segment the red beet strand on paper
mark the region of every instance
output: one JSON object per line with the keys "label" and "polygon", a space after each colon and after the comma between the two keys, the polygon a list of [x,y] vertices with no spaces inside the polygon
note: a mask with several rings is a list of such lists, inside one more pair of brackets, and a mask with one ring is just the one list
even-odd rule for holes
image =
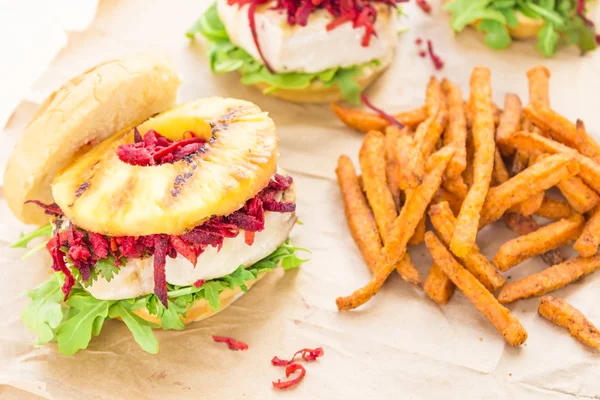
{"label": "red beet strand on paper", "polygon": [[248,345],[244,342],[238,341],[232,338],[223,336],[219,336],[213,335],[212,337],[215,342],[219,343],[223,343],[227,344],[227,345],[230,350],[237,351],[243,351],[248,349]]}
{"label": "red beet strand on paper", "polygon": [[301,372],[297,377],[287,381],[283,381],[279,380],[276,382],[272,382],[273,387],[277,389],[286,389],[293,386],[297,384],[303,379],[306,374],[306,370],[302,365],[298,364],[291,364],[286,367],[285,372],[287,378],[293,373],[299,370]]}
{"label": "red beet strand on paper", "polygon": [[290,360],[283,360],[276,356],[271,360],[272,365],[277,366],[285,366],[289,365],[293,363],[297,355],[301,355],[301,358],[305,361],[309,362],[314,361],[319,357],[323,356],[324,352],[323,348],[319,347],[318,348],[312,349],[305,348],[300,350],[295,353]]}

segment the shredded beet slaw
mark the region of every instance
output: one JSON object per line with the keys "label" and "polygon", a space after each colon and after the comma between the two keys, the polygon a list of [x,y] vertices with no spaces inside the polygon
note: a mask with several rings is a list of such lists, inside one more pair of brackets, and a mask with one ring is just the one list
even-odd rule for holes
{"label": "shredded beet slaw", "polygon": [[205,150],[206,141],[202,138],[196,137],[194,133],[189,131],[185,132],[183,140],[171,141],[153,130],[150,130],[142,137],[137,128],[134,128],[134,143],[122,144],[117,149],[117,154],[120,160],[131,165],[146,166],[159,165],[169,163],[173,163],[197,152]]}
{"label": "shredded beet slaw", "polygon": [[[199,255],[209,246],[221,249],[224,239],[237,237],[241,230],[246,231],[245,242],[250,245],[253,241],[255,233],[264,230],[264,211],[284,213],[295,211],[295,203],[275,200],[277,194],[288,189],[293,181],[291,177],[275,174],[266,187],[240,209],[227,216],[217,216],[181,235],[158,234],[143,236],[130,236],[110,237],[86,231],[71,224],[62,232],[56,229],[53,237],[46,246],[53,259],[52,269],[65,273],[66,278],[63,290],[66,298],[76,282],[63,257],[68,256],[73,265],[79,272],[84,281],[88,280],[95,265],[99,260],[111,257],[115,265],[120,266],[125,258],[141,258],[154,256],[154,271],[155,293],[165,307],[167,307],[167,285],[165,273],[166,257],[176,258],[179,253],[195,266]],[[56,204],[46,205],[37,201],[30,202],[41,206],[48,213],[59,217],[57,223],[61,222],[62,211]],[[193,284],[201,286],[200,280]],[[66,246],[67,252],[62,252]]]}
{"label": "shredded beet slaw", "polygon": [[236,340],[232,338],[223,336],[212,335],[212,338],[215,342],[219,343],[223,343],[227,344],[228,348],[233,351],[243,351],[248,349],[248,345],[244,342]]}
{"label": "shredded beet slaw", "polygon": [[400,3],[406,2],[409,0],[228,0],[228,5],[242,7],[248,5],[248,19],[254,43],[265,66],[271,74],[275,72],[262,52],[257,32],[255,15],[257,7],[262,4],[273,3],[272,9],[281,11],[286,13],[288,24],[292,26],[296,25],[306,26],[311,13],[319,9],[326,9],[334,19],[327,25],[327,30],[332,30],[345,23],[351,22],[354,29],[364,28],[364,34],[360,44],[365,47],[369,46],[372,36],[377,36],[374,26],[377,19],[377,10],[373,4],[378,3],[395,7]]}

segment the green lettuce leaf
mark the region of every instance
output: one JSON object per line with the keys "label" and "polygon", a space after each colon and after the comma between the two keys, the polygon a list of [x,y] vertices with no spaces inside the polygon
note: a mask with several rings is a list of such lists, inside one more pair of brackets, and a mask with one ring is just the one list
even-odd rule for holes
{"label": "green lettuce leaf", "polygon": [[514,27],[518,25],[517,12],[521,13],[527,17],[544,21],[544,25],[538,34],[538,38],[535,48],[547,57],[552,57],[560,45],[569,44],[575,45],[581,50],[582,54],[597,48],[596,33],[594,27],[588,26],[585,22],[576,12],[577,0],[454,0],[443,7],[452,13],[451,23],[452,29],[457,32],[462,31],[469,24],[477,23],[477,30],[485,32],[485,44],[494,49],[504,49],[510,45],[511,39],[506,26]]}
{"label": "green lettuce leaf", "polygon": [[[62,286],[65,276],[61,273],[57,273],[27,294],[32,300],[23,311],[22,318],[25,324],[38,338],[37,344],[44,344],[56,339],[60,352],[66,355],[73,355],[79,350],[87,348],[92,337],[99,335],[106,319],[121,318],[132,333],[135,341],[147,352],[155,355],[158,351],[158,342],[151,329],[159,327],[139,317],[133,311],[144,308],[160,319],[163,330],[183,330],[184,326],[182,319],[193,302],[201,299],[207,301],[213,310],[218,311],[221,307],[219,296],[224,290],[239,288],[243,291],[247,291],[247,282],[256,279],[259,274],[273,270],[280,265],[285,269],[296,268],[307,260],[298,257],[296,253],[300,251],[309,252],[305,249],[294,247],[288,240],[268,256],[248,268],[239,267],[232,273],[226,276],[208,281],[199,287],[191,286],[180,287],[168,284],[168,308],[164,307],[155,294],[150,294],[136,298],[116,301],[99,300],[95,298],[78,283],[74,287],[67,301],[63,302]],[[110,266],[101,266],[103,272],[105,268],[112,270]]]}
{"label": "green lettuce leaf", "polygon": [[321,81],[327,87],[337,85],[346,100],[355,104],[360,104],[360,86],[356,83],[355,78],[361,75],[365,68],[370,68],[379,63],[375,60],[361,65],[339,68],[332,68],[316,73],[271,73],[263,65],[242,49],[235,46],[230,41],[224,26],[218,15],[216,4],[212,4],[207,10],[194,24],[185,35],[193,39],[198,34],[203,35],[208,42],[208,54],[211,70],[216,73],[222,73],[238,71],[242,74],[241,83],[248,85],[259,83],[266,84],[265,93],[270,93],[280,89],[291,90],[305,89],[315,81]]}

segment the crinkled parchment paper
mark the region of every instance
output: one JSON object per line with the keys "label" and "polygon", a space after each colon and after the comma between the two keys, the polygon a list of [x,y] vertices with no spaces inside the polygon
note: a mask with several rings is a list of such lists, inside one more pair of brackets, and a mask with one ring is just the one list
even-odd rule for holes
{"label": "crinkled parchment paper", "polygon": [[[162,399],[189,398],[219,399],[316,398],[339,399],[369,398],[454,399],[535,399],[592,398],[600,396],[600,356],[536,315],[537,299],[521,301],[509,307],[529,331],[529,339],[522,348],[512,349],[458,291],[447,306],[439,307],[393,274],[380,294],[359,310],[343,314],[336,312],[334,297],[347,294],[368,281],[369,275],[349,235],[334,172],[337,156],[344,152],[355,159],[362,136],[341,126],[327,106],[301,106],[265,97],[255,90],[241,85],[235,75],[212,77],[200,45],[190,45],[183,33],[209,4],[207,0],[160,2],[106,0],[100,3],[96,20],[86,32],[71,35],[69,44],[33,88],[37,93],[48,93],[68,78],[102,60],[138,50],[159,49],[171,55],[185,78],[180,100],[213,95],[231,96],[251,100],[272,114],[281,140],[279,164],[294,174],[298,185],[298,216],[305,224],[296,228],[292,236],[295,244],[312,249],[312,261],[295,271],[271,273],[228,310],[183,331],[157,332],[161,351],[155,357],[143,352],[120,323],[111,321],[87,349],[70,358],[60,355],[54,345],[32,347],[33,337],[21,324],[19,315],[27,300],[20,295],[47,277],[49,260],[42,255],[20,262],[21,250],[10,250],[7,245],[26,229],[12,217],[4,201],[0,201],[0,398],[40,397],[61,399],[150,398]],[[416,37],[430,38],[447,64],[442,72],[467,91],[470,69],[477,64],[492,67],[495,102],[502,104],[504,94],[513,90],[526,101],[526,70],[543,61],[552,71],[551,95],[553,106],[571,118],[583,118],[592,132],[599,132],[600,52],[580,58],[574,49],[563,51],[553,60],[542,60],[529,44],[517,43],[507,53],[487,50],[479,36],[470,31],[454,39],[445,14],[438,9],[429,17],[409,5],[411,31],[399,36],[399,47],[394,66],[368,91],[373,102],[392,112],[423,104],[425,83],[434,70],[429,60],[420,58],[415,43]],[[288,357],[298,348],[324,346],[325,357],[307,366],[307,376],[299,386],[285,393],[274,392],[270,382],[283,377],[283,369],[270,366],[272,356]],[[591,320],[600,325],[600,275],[594,275],[555,293],[579,307]],[[485,254],[492,257],[500,244],[514,235],[501,225],[482,231],[478,240]],[[35,107],[22,106],[0,138],[3,148],[12,146]],[[250,344],[247,352],[232,352],[211,340],[211,334],[229,335]],[[539,260],[530,260],[509,273],[512,280],[545,268]],[[425,277],[431,262],[424,247],[411,252]]]}

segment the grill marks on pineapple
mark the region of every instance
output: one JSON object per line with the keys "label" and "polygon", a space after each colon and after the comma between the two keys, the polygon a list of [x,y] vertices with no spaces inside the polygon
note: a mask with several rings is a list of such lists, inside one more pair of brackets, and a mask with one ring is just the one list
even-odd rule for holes
{"label": "grill marks on pineapple", "polygon": [[[233,118],[233,117],[241,108],[237,108],[230,111],[219,118],[217,122],[210,122],[209,125],[211,129],[211,136],[206,145],[205,145],[197,152],[186,157],[179,162],[183,164],[187,164],[191,170],[183,172],[175,177],[170,194],[174,198],[178,197],[183,189],[187,186],[187,182],[193,177],[194,173],[198,166],[197,162],[201,157],[209,152],[211,148],[210,146],[215,144],[218,132],[228,129],[229,123]],[[173,204],[173,202],[168,202],[168,204]]]}
{"label": "grill marks on pineapple", "polygon": [[[149,167],[134,166],[121,162],[115,150],[120,144],[134,141],[132,129],[117,133],[78,157],[57,176],[53,183],[53,196],[68,218],[84,229],[113,236],[133,235],[138,236],[160,233],[180,234],[190,226],[194,226],[213,215],[227,215],[236,210],[265,186],[276,171],[277,154],[277,139],[274,125],[268,115],[255,106],[240,100],[217,98],[208,98],[185,104],[169,112],[168,119],[158,122],[169,129],[165,121],[172,120],[171,130],[185,131],[187,122],[195,126],[194,118],[204,119],[203,136],[208,140],[198,151],[175,162]],[[73,207],[66,206],[74,202]]]}

